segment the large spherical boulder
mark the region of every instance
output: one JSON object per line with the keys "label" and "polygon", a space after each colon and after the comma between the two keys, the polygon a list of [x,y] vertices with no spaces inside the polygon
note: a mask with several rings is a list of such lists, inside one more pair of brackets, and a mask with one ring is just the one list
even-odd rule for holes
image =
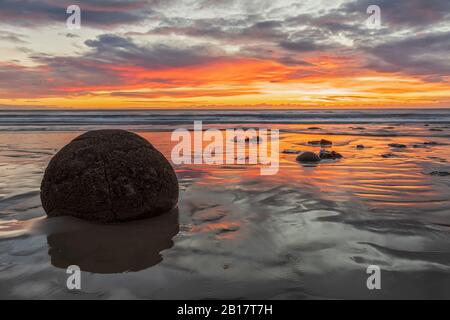
{"label": "large spherical boulder", "polygon": [[172,209],[177,205],[179,188],[177,178],[173,169],[167,159],[145,139],[133,133],[122,130],[99,130],[85,133],[75,139],[59,151],[51,160],[45,172],[41,187],[41,199],[43,207],[49,217],[68,215],[88,220],[104,222],[112,222],[125,221],[156,216]]}

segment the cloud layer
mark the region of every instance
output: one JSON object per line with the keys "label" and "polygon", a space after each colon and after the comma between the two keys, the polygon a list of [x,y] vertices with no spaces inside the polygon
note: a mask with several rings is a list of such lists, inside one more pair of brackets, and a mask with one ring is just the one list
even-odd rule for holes
{"label": "cloud layer", "polygon": [[[173,0],[90,0],[75,2],[51,0],[2,0],[0,4],[0,54],[0,103],[23,105],[27,99],[47,104],[66,106],[133,106],[136,101],[141,105],[193,106],[198,105],[236,106],[261,105],[286,106],[446,106],[450,99],[450,59],[450,2],[446,0],[428,1],[424,0],[394,1],[383,0],[317,1]],[[77,3],[82,9],[82,30],[65,30],[66,7]],[[373,29],[366,24],[368,5],[378,5],[381,10],[381,28]]]}

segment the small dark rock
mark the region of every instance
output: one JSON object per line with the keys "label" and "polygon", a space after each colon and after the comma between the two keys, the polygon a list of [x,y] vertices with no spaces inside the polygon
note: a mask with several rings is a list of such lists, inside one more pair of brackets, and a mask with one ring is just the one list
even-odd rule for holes
{"label": "small dark rock", "polygon": [[395,148],[406,148],[408,147],[404,144],[393,143],[388,145],[390,146],[388,147]]}
{"label": "small dark rock", "polygon": [[313,163],[320,162],[321,159],[320,158],[316,153],[312,152],[303,152],[303,153],[298,156],[297,156],[296,160],[300,162]]}
{"label": "small dark rock", "polygon": [[322,159],[330,159],[334,160],[343,158],[344,157],[340,154],[334,151],[330,151],[322,150],[321,149],[319,157]]}
{"label": "small dark rock", "polygon": [[450,176],[450,172],[444,171],[434,171],[429,174],[431,175],[444,177],[445,176]]}
{"label": "small dark rock", "polygon": [[282,151],[284,152],[282,153],[287,154],[298,154],[301,152],[296,150],[290,149],[286,149]]}
{"label": "small dark rock", "polygon": [[398,157],[398,156],[392,153],[385,153],[387,154],[382,154],[381,157],[386,158],[394,158]]}
{"label": "small dark rock", "polygon": [[41,199],[43,207],[49,217],[62,216],[72,216],[87,220],[103,222],[111,222],[126,221],[152,217],[169,211],[177,205],[179,188],[177,178],[173,169],[169,162],[156,148],[143,138],[133,133],[122,130],[100,130],[88,132],[76,138],[57,153],[51,160],[45,172],[41,186]]}
{"label": "small dark rock", "polygon": [[319,127],[309,127],[308,130],[321,130],[321,128]]}
{"label": "small dark rock", "polygon": [[366,147],[364,145],[360,144],[355,147],[358,149],[363,149]]}
{"label": "small dark rock", "polygon": [[322,140],[313,141],[309,141],[308,143],[309,145],[318,146],[332,146],[332,141],[324,140],[326,139],[320,139]]}
{"label": "small dark rock", "polygon": [[444,130],[437,128],[430,128],[429,131],[440,132]]}

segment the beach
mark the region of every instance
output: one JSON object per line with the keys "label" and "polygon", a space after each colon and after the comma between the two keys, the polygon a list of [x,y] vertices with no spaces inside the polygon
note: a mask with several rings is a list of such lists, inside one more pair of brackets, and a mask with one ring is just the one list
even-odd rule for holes
{"label": "beach", "polygon": [[[215,112],[127,112],[98,112],[86,117],[86,111],[77,116],[76,112],[0,111],[0,298],[21,299],[265,299],[341,299],[450,298],[450,177],[444,173],[450,172],[450,110],[392,110],[381,113],[373,111],[290,111],[233,113]],[[67,217],[47,219],[40,202],[39,191],[43,173],[52,156],[73,139],[87,130],[113,127],[133,131],[148,140],[169,159],[174,145],[170,134],[177,128],[191,129],[195,119],[203,120],[205,128],[261,128],[279,129],[279,172],[274,175],[262,176],[259,164],[219,165],[195,164],[174,165],[180,185],[179,207],[168,214],[152,219],[112,225],[89,223]],[[296,155],[282,152],[287,150],[320,152],[320,148],[307,142],[326,138],[334,143],[331,149],[343,155],[342,159],[304,165],[296,161]],[[82,271],[82,290],[74,292],[66,288],[66,267],[79,264]],[[382,277],[382,290],[368,290],[366,285],[368,265],[380,265]],[[402,144],[406,147],[394,147],[389,144]]]}

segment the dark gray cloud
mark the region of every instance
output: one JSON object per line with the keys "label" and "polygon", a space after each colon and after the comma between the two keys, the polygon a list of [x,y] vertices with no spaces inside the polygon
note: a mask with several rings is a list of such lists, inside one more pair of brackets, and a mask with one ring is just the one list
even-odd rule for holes
{"label": "dark gray cloud", "polygon": [[147,19],[152,16],[154,12],[152,8],[159,5],[159,1],[143,0],[86,0],[82,1],[54,0],[44,0],[40,1],[30,0],[0,0],[0,23],[27,26],[56,24],[58,23],[65,24],[68,15],[65,11],[69,5],[79,5],[81,9],[82,24],[87,25],[101,27],[108,27],[123,24],[130,24],[139,22]]}
{"label": "dark gray cloud", "polygon": [[216,58],[211,52],[210,47],[194,46],[186,48],[178,48],[170,47],[164,44],[160,44],[149,46],[138,45],[129,38],[122,37],[110,34],[100,35],[96,40],[88,40],[84,43],[94,51],[88,54],[85,58],[93,60],[105,61],[109,63],[118,63],[137,66],[152,69],[159,69],[175,67],[181,67],[202,64],[213,60]]}
{"label": "dark gray cloud", "polygon": [[450,77],[450,61],[447,56],[450,51],[450,32],[437,32],[439,33],[424,34],[413,38],[394,40],[364,49],[374,57],[367,66],[372,69],[389,72],[401,72],[417,76],[422,76],[427,78],[427,80],[440,81],[447,77]]}
{"label": "dark gray cloud", "polygon": [[320,50],[324,48],[324,46],[318,45],[312,41],[302,40],[298,41],[284,41],[280,43],[281,47],[292,51],[301,52],[306,52]]}
{"label": "dark gray cloud", "polygon": [[267,42],[267,41],[274,42],[284,37],[283,26],[281,21],[273,20],[260,20],[253,18],[246,17],[244,18],[236,18],[224,19],[220,18],[208,19],[182,19],[178,18],[174,19],[165,19],[161,21],[160,26],[153,28],[146,33],[149,35],[166,35],[175,34],[201,38],[218,40],[236,44],[244,44],[250,41]]}

